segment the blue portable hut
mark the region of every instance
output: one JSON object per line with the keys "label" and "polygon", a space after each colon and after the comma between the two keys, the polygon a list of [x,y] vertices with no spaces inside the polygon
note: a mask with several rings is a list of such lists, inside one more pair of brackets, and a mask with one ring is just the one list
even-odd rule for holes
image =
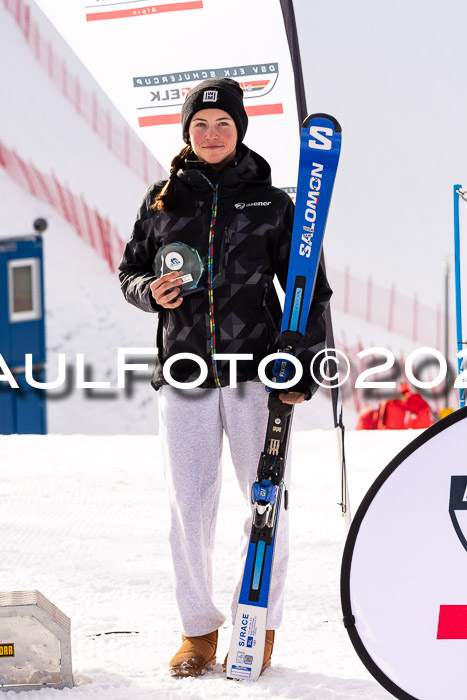
{"label": "blue portable hut", "polygon": [[46,346],[45,341],[44,287],[43,278],[43,244],[41,232],[48,226],[44,219],[37,219],[34,223],[36,234],[0,239],[0,353],[19,387],[13,389],[7,381],[0,381],[0,434],[24,433],[35,434],[43,434],[47,433],[46,420],[46,391],[31,387],[25,380],[25,354],[32,354],[33,364],[33,377],[38,381],[45,381]]}

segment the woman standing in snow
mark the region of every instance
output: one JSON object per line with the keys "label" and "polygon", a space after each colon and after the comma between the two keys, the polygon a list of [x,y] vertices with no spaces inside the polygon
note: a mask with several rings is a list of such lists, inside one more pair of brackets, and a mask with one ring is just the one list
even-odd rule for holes
{"label": "woman standing in snow", "polygon": [[[287,194],[271,185],[270,167],[265,160],[242,144],[248,122],[243,103],[243,91],[237,82],[226,78],[206,80],[188,93],[180,116],[186,145],[172,161],[169,180],[152,185],[146,194],[119,267],[122,290],[128,302],[147,312],[158,312],[157,355],[152,384],[160,393],[160,427],[171,506],[170,542],[175,576],[175,591],[183,632],[182,645],[169,664],[172,676],[201,675],[216,659],[218,630],[227,618],[212,601],[212,553],[221,481],[221,459],[223,432],[227,435],[238,484],[248,503],[266,433],[268,395],[257,374],[259,361],[276,350],[282,311],[272,282],[275,274],[285,290],[293,217],[293,205]],[[296,354],[306,372],[291,392],[279,394],[282,401],[295,404],[311,397],[317,387],[306,370],[315,354],[325,346],[325,311],[331,292],[320,266],[306,334]],[[280,517],[268,611],[268,628],[262,670],[270,664],[275,635],[282,619],[283,593],[288,557],[288,524],[285,510]],[[196,251],[201,261],[201,278],[188,295],[181,293],[183,268],[156,276],[153,266],[157,253],[174,243],[183,251]],[[163,363],[178,353],[193,353],[207,364],[210,372],[198,389],[175,389],[163,376]],[[175,382],[187,383],[199,378],[199,365],[191,359],[178,359],[169,372]],[[215,357],[222,353],[249,354],[253,360],[239,359],[237,367],[238,388],[230,388],[230,362]],[[232,616],[238,600],[240,580],[233,595]],[[245,524],[245,553],[251,522],[250,517]]]}

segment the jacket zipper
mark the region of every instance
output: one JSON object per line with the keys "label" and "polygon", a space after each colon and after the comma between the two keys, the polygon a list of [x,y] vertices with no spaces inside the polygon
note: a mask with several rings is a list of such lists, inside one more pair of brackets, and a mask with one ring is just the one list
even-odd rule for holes
{"label": "jacket zipper", "polygon": [[210,339],[210,348],[211,362],[214,381],[216,388],[221,386],[219,378],[217,364],[214,355],[216,352],[216,330],[214,312],[214,296],[213,289],[214,273],[213,269],[214,255],[214,241],[218,204],[218,184],[214,186],[207,177],[203,173],[203,176],[209,184],[213,192],[213,197],[211,217],[208,245],[208,289],[209,311]]}

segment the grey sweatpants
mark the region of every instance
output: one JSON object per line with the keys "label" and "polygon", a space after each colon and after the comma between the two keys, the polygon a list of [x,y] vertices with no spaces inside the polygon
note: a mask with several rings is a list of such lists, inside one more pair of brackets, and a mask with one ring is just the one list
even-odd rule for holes
{"label": "grey sweatpants", "polygon": [[[237,389],[229,388],[180,390],[167,385],[162,387],[159,393],[160,429],[170,501],[171,521],[170,542],[175,578],[175,593],[181,619],[183,634],[187,636],[201,636],[221,627],[227,617],[215,606],[212,597],[212,557],[215,529],[221,484],[221,466],[223,431],[227,436],[237,480],[242,493],[249,504],[251,484],[255,480],[260,453],[263,449],[268,416],[267,405],[268,395],[263,384],[258,382],[239,383]],[[283,595],[288,559],[288,513],[282,506],[276,543],[273,573],[269,601],[267,629],[278,629],[282,619]],[[244,524],[243,562],[246,554],[251,525],[251,516]],[[237,582],[232,601],[232,618],[234,619],[242,579]]]}

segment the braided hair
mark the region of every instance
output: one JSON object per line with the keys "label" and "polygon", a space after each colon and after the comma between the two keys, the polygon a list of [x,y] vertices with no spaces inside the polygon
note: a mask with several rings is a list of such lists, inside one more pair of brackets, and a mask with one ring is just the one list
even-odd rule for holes
{"label": "braided hair", "polygon": [[167,182],[159,193],[155,198],[153,204],[151,205],[151,209],[161,211],[168,211],[173,208],[175,195],[177,173],[185,164],[185,160],[191,156],[195,156],[190,143],[189,143],[172,159],[171,164],[169,178]]}

